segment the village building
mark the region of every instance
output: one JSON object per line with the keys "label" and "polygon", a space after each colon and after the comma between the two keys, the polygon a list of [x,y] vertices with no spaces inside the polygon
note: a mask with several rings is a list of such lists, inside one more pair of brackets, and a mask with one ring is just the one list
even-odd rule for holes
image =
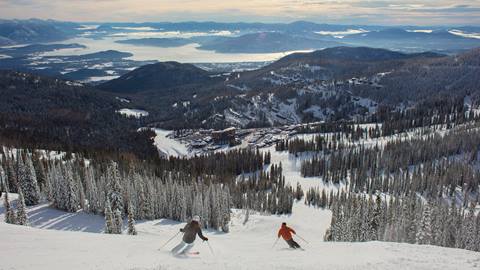
{"label": "village building", "polygon": [[236,129],[235,127],[231,127],[226,129],[217,131],[212,131],[211,136],[214,143],[219,144],[233,144],[235,141]]}

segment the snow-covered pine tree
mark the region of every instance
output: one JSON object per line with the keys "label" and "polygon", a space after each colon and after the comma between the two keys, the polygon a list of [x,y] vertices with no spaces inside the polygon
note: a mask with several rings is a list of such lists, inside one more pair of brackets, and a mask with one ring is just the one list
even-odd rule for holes
{"label": "snow-covered pine tree", "polygon": [[178,195],[180,196],[179,199],[179,205],[180,209],[179,214],[179,219],[177,220],[183,221],[181,222],[187,221],[187,202],[186,198],[185,187],[184,186],[180,186]]}
{"label": "snow-covered pine tree", "polygon": [[21,188],[24,194],[25,202],[29,206],[38,204],[40,199],[40,192],[37,181],[35,169],[30,156],[27,152],[25,156],[25,161],[24,161],[21,153],[19,152],[17,157],[18,171],[18,176]]}
{"label": "snow-covered pine tree", "polygon": [[221,227],[223,232],[227,233],[229,232],[230,216],[230,202],[229,197],[230,199],[230,193],[228,187],[225,187],[222,193],[221,199],[222,215],[222,221]]}
{"label": "snow-covered pine tree", "polygon": [[415,195],[411,195],[408,197],[404,199],[408,200],[405,203],[405,209],[407,210],[403,212],[404,220],[404,233],[403,237],[405,242],[414,244],[416,242],[417,222],[418,218],[421,214],[417,213],[419,212],[419,207],[417,207],[417,201]]}
{"label": "snow-covered pine tree", "polygon": [[100,200],[99,202],[97,187],[95,179],[95,172],[94,174],[93,166],[89,166],[85,168],[85,190],[86,204],[85,211],[90,212],[97,213],[99,208],[100,208]]}
{"label": "snow-covered pine tree", "polygon": [[7,180],[6,174],[3,168],[2,164],[0,164],[0,197],[3,192],[7,192],[8,189]]}
{"label": "snow-covered pine tree", "polygon": [[442,246],[449,247],[454,247],[455,245],[455,240],[457,229],[458,229],[456,225],[457,216],[458,214],[454,199],[452,202],[444,223],[445,225],[444,229],[442,230],[444,231],[442,239]]}
{"label": "snow-covered pine tree", "polygon": [[135,224],[134,213],[133,208],[131,204],[129,204],[128,207],[128,234],[131,235],[137,235],[137,230],[136,232]]}
{"label": "snow-covered pine tree", "polygon": [[201,191],[197,190],[195,191],[194,192],[194,198],[191,213],[192,211],[192,216],[195,215],[202,215],[203,211],[202,195]]}
{"label": "snow-covered pine tree", "polygon": [[477,231],[476,238],[476,247],[475,251],[480,251],[480,214],[477,214],[476,221],[476,233]]}
{"label": "snow-covered pine tree", "polygon": [[381,197],[377,194],[375,201],[375,205],[372,204],[374,203],[369,203],[369,207],[372,207],[372,214],[370,217],[370,231],[371,229],[370,235],[370,239],[368,240],[379,240],[379,230],[381,226],[382,228],[382,202]]}
{"label": "snow-covered pine tree", "polygon": [[203,226],[206,227],[210,226],[211,209],[210,204],[210,196],[211,196],[210,192],[206,191],[204,194],[203,199],[203,211],[201,216],[203,217],[202,220]]}
{"label": "snow-covered pine tree", "polygon": [[303,198],[304,194],[304,193],[301,186],[299,182],[297,182],[297,184],[295,192],[295,198],[298,202],[299,201]]}
{"label": "snow-covered pine tree", "polygon": [[416,241],[418,244],[422,244],[427,245],[431,244],[431,240],[432,236],[431,227],[432,222],[431,219],[431,213],[429,203],[428,205],[428,202],[423,205],[423,209],[422,214],[420,219],[420,223],[418,226],[418,230],[416,236]]}
{"label": "snow-covered pine tree", "polygon": [[432,206],[431,217],[432,226],[431,227],[431,244],[440,246],[441,245],[442,225],[443,222],[441,214],[442,212],[441,208],[441,204],[437,202]]}
{"label": "snow-covered pine tree", "polygon": [[71,164],[66,164],[64,172],[64,179],[66,182],[66,196],[67,194],[66,201],[65,210],[69,212],[76,212],[78,209],[80,203],[79,201],[77,189],[77,185],[75,182],[73,174],[73,170]]}
{"label": "snow-covered pine tree", "polygon": [[52,166],[50,173],[49,173],[52,185],[52,190],[51,192],[53,199],[54,206],[59,209],[66,209],[68,195],[67,197],[67,189],[66,182],[64,178],[63,167],[63,163],[57,163]]}
{"label": "snow-covered pine tree", "polygon": [[9,194],[7,190],[5,193],[4,199],[5,217],[5,222],[9,224],[16,224],[17,222],[16,216],[15,212],[11,206],[8,196]]}
{"label": "snow-covered pine tree", "polygon": [[17,187],[18,187],[17,174],[13,164],[12,157],[8,155],[6,155],[5,160],[6,164],[5,167],[7,179],[8,190],[13,193],[18,192]]}
{"label": "snow-covered pine tree", "polygon": [[17,224],[27,226],[28,224],[28,218],[25,200],[24,197],[23,192],[20,188],[19,190],[19,195],[17,205],[17,214],[16,212],[17,220]]}
{"label": "snow-covered pine tree", "polygon": [[[361,207],[363,214],[361,220],[360,242],[361,241],[367,241],[371,240],[370,237],[372,231],[371,224],[371,220],[373,219],[372,206],[371,208],[372,203],[368,202],[366,199],[362,199],[361,202]],[[351,231],[351,228],[346,229]],[[348,240],[346,241],[350,241],[352,240]]]}
{"label": "snow-covered pine tree", "polygon": [[123,189],[120,182],[121,178],[117,163],[111,162],[107,169],[107,178],[106,180],[108,184],[108,197],[110,201],[112,210],[114,211],[119,210],[123,216],[124,210],[124,206]]}
{"label": "snow-covered pine tree", "polygon": [[46,183],[46,174],[45,167],[43,162],[40,158],[40,153],[37,152],[39,151],[35,151],[33,152],[32,153],[32,163],[34,167],[38,185],[41,192],[45,191]]}
{"label": "snow-covered pine tree", "polygon": [[113,232],[116,234],[122,234],[123,228],[123,223],[122,214],[119,209],[116,209],[114,213],[114,217],[115,229],[117,229]]}
{"label": "snow-covered pine tree", "polygon": [[110,202],[108,198],[105,204],[105,212],[104,210],[105,218],[105,233],[110,234],[112,234],[116,233],[117,229],[116,228],[116,224],[114,221],[114,217],[112,211]]}
{"label": "snow-covered pine tree", "polygon": [[475,251],[477,247],[476,246],[476,240],[478,232],[476,230],[475,207],[476,206],[472,203],[470,207],[467,215],[464,221],[463,228],[464,226],[465,240],[465,244],[464,242],[465,249],[471,250]]}
{"label": "snow-covered pine tree", "polygon": [[138,196],[136,196],[137,202],[136,213],[137,211],[137,217],[141,219],[152,219],[153,217],[153,212],[152,207],[150,203],[150,198],[147,198],[142,178],[138,173],[134,173],[132,177],[133,179],[133,183],[137,192]]}

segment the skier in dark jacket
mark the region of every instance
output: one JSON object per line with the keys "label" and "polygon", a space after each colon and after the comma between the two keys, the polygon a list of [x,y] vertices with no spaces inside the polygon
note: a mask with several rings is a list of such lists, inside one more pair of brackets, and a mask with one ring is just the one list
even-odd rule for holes
{"label": "skier in dark jacket", "polygon": [[278,238],[282,237],[287,243],[291,248],[295,249],[300,248],[301,250],[301,246],[293,239],[292,234],[296,234],[296,233],[292,228],[288,227],[286,223],[284,221],[279,231],[278,232]]}
{"label": "skier in dark jacket", "polygon": [[204,241],[208,241],[207,237],[203,236],[200,224],[200,217],[198,216],[194,216],[191,222],[187,224],[184,228],[180,229],[180,231],[184,233],[183,234],[182,242],[172,249],[172,253],[175,255],[182,254],[188,254],[188,253],[194,245],[194,242],[196,238],[197,234]]}

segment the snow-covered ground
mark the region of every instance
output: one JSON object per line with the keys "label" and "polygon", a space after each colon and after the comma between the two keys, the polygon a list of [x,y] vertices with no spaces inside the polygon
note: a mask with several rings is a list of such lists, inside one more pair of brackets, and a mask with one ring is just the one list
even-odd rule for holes
{"label": "snow-covered ground", "polygon": [[[179,240],[179,236],[162,250],[158,249],[184,225],[170,220],[154,220],[137,224],[138,236],[89,233],[81,231],[100,232],[103,225],[103,217],[80,213],[70,214],[50,209],[45,205],[29,209],[30,223],[37,228],[10,225],[0,222],[0,231],[2,238],[0,249],[1,269],[34,269],[38,270],[67,269],[73,270],[98,269],[106,270],[111,269],[147,269],[158,270],[181,269],[264,269],[448,269],[478,269],[480,265],[480,253],[463,250],[404,244],[375,242],[361,243],[339,243],[323,242],[322,238],[330,217],[330,212],[307,207],[300,203],[296,203],[292,216],[272,216],[251,214],[249,220],[244,225],[244,212],[234,211],[230,234],[209,231],[205,232],[214,253],[211,253],[206,243],[197,240],[194,250],[201,254],[188,257],[174,257],[168,252]],[[276,231],[283,220],[297,230],[298,234],[309,241],[309,244],[297,239],[306,251],[296,251],[288,249],[286,244],[281,240],[272,248],[276,238]]]}
{"label": "snow-covered ground", "polygon": [[168,136],[171,135],[172,131],[165,130],[161,129],[154,129],[156,136],[154,140],[155,145],[161,153],[168,157],[171,156],[187,156],[189,153],[186,145],[179,142]]}
{"label": "snow-covered ground", "polygon": [[127,117],[132,117],[139,118],[148,116],[150,114],[146,111],[137,109],[134,109],[124,108],[117,111],[117,112]]}

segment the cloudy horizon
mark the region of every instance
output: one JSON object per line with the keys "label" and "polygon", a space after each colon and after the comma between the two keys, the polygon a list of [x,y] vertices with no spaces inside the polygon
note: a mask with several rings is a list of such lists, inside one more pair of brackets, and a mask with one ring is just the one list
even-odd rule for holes
{"label": "cloudy horizon", "polygon": [[406,1],[394,0],[351,0],[347,1],[325,0],[245,0],[240,3],[219,2],[212,0],[179,0],[175,1],[155,0],[138,0],[134,2],[127,0],[0,0],[0,19],[27,19],[32,18],[82,22],[114,22],[205,21],[230,22],[289,22],[301,20],[323,23],[356,24],[399,25],[480,25],[480,0],[474,0],[454,1],[450,0],[424,1],[410,0]]}

